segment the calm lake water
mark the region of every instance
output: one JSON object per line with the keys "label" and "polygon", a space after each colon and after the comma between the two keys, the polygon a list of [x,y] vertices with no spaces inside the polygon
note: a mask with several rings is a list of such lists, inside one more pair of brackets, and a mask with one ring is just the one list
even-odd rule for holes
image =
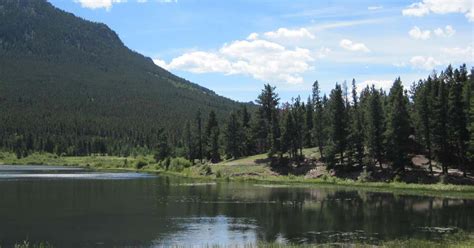
{"label": "calm lake water", "polygon": [[440,233],[459,230],[474,231],[474,200],[469,200],[398,195],[337,188],[272,186],[252,183],[202,183],[187,179],[134,173],[113,173],[95,172],[74,168],[31,166],[0,166],[0,245],[7,248],[16,242],[27,239],[31,242],[47,241],[57,247],[158,247],[172,245],[203,245],[207,244],[240,245],[262,241],[274,242],[309,243],[386,240],[412,237],[428,239],[439,239]]}

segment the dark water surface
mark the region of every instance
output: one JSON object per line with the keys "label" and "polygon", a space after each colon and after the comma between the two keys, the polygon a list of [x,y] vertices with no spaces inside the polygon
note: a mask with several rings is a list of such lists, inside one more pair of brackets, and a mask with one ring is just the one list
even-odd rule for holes
{"label": "dark water surface", "polygon": [[474,200],[469,200],[398,195],[337,188],[274,186],[250,183],[202,183],[187,179],[134,173],[114,173],[94,172],[75,168],[27,166],[0,166],[0,245],[7,248],[16,242],[27,239],[31,242],[47,241],[57,247],[158,247],[172,245],[202,245],[206,244],[241,245],[259,241],[276,242],[308,243],[365,241],[374,242],[393,239],[408,238],[437,239],[441,233],[460,230],[474,231]]}

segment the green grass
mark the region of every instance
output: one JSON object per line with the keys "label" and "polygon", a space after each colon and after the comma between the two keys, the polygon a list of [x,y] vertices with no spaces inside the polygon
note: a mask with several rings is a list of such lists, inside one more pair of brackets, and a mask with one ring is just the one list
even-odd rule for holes
{"label": "green grass", "polygon": [[[4,152],[0,152],[0,164],[45,165],[76,166],[98,169],[111,170],[122,170],[139,171],[155,173],[165,173],[170,175],[186,177],[203,180],[218,180],[249,181],[288,185],[300,187],[311,187],[315,186],[322,187],[342,187],[351,188],[355,187],[372,191],[391,192],[406,194],[450,197],[474,199],[474,186],[466,186],[447,184],[411,184],[400,182],[363,182],[327,176],[320,178],[314,179],[291,175],[287,176],[279,175],[272,171],[266,162],[255,162],[258,161],[264,161],[266,155],[262,154],[241,159],[224,161],[218,164],[210,165],[212,173],[208,176],[203,173],[205,165],[197,165],[175,171],[171,170],[165,171],[163,166],[155,162],[152,156],[123,157],[111,156],[93,156],[71,157],[63,157],[45,153],[34,153],[27,157],[19,159],[12,153]],[[317,153],[314,149],[305,149],[304,153],[313,155]],[[144,163],[144,167],[137,170],[136,166],[139,162]]]}

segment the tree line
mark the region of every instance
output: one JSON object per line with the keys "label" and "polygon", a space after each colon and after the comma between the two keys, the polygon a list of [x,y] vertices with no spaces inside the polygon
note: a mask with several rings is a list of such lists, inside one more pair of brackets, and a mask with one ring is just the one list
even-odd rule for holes
{"label": "tree line", "polygon": [[[414,82],[407,90],[399,77],[388,91],[378,89],[373,85],[358,90],[354,79],[349,87],[346,82],[335,85],[328,95],[321,93],[319,82],[315,81],[306,102],[299,96],[288,102],[281,102],[275,87],[265,84],[256,101],[256,105],[244,104],[229,113],[226,118],[219,117],[214,110],[197,111],[194,118],[171,130],[150,126],[148,122],[142,126],[137,122],[125,132],[119,125],[119,120],[94,120],[86,126],[81,125],[87,118],[81,121],[71,118],[66,126],[62,121],[43,123],[32,123],[27,120],[3,118],[0,124],[0,143],[4,150],[14,151],[18,157],[26,156],[33,151],[42,151],[65,155],[89,155],[94,154],[127,155],[154,153],[157,161],[172,157],[183,157],[194,163],[216,163],[224,159],[232,159],[265,153],[277,164],[284,165],[290,162],[299,163],[304,160],[303,148],[317,147],[321,161],[331,168],[346,170],[360,170],[365,166],[373,168],[389,168],[396,172],[404,171],[413,155],[424,154],[428,160],[428,167],[432,172],[434,163],[439,164],[445,174],[451,168],[461,169],[465,174],[474,167],[474,96],[474,68],[468,72],[466,64],[454,69],[451,65],[439,73],[434,72],[425,79]],[[19,99],[21,105],[29,102]],[[27,130],[18,128],[27,124]]]}
{"label": "tree line", "polygon": [[[425,79],[414,83],[406,90],[400,78],[396,78],[388,92],[373,85],[358,90],[354,79],[350,91],[346,83],[336,85],[329,95],[322,95],[318,81],[314,82],[311,95],[304,101],[298,96],[290,102],[281,103],[275,87],[266,84],[257,99],[257,109],[252,112],[244,105],[240,110],[231,112],[225,122],[219,123],[211,110],[206,122],[199,111],[194,120],[188,121],[185,127],[182,142],[178,147],[183,155],[191,161],[207,161],[215,163],[223,159],[232,159],[266,152],[270,158],[277,160],[285,158],[297,163],[304,159],[303,148],[317,147],[322,161],[332,168],[351,170],[361,169],[365,166],[389,168],[395,172],[402,172],[411,162],[411,157],[416,154],[424,154],[428,160],[429,170],[433,170],[433,161],[441,165],[443,172],[447,173],[448,168],[459,168],[465,174],[474,167],[474,97],[472,97],[474,88],[474,69],[468,72],[465,64],[454,70],[451,65],[439,73],[434,72]],[[158,160],[174,155],[168,144],[166,134],[163,134]]]}

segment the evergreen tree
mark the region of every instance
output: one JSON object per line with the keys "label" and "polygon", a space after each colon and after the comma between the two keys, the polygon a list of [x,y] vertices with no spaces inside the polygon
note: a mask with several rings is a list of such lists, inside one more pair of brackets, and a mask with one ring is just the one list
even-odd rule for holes
{"label": "evergreen tree", "polygon": [[295,137],[294,137],[296,149],[300,151],[300,156],[302,156],[302,150],[304,141],[304,137],[305,115],[305,107],[303,103],[301,102],[301,98],[298,96],[295,100],[292,107],[291,108],[293,119],[294,119]]}
{"label": "evergreen tree", "polygon": [[194,163],[194,152],[195,148],[193,140],[193,138],[191,130],[191,124],[188,122],[187,121],[185,125],[184,136],[184,141],[185,155],[187,159]]}
{"label": "evergreen tree", "polygon": [[409,153],[409,146],[410,124],[407,108],[408,99],[406,98],[400,78],[397,78],[390,90],[388,106],[387,125],[387,143],[390,148],[388,151],[389,158],[393,164],[393,167],[404,171],[405,167],[409,161],[408,155]]}
{"label": "evergreen tree", "polygon": [[197,159],[199,159],[202,164],[203,156],[203,144],[202,125],[202,119],[200,110],[199,109],[196,115],[196,133],[197,151]]}
{"label": "evergreen tree", "polygon": [[155,160],[157,161],[161,161],[165,159],[171,155],[170,148],[168,144],[168,137],[165,131],[163,129],[158,133],[160,133],[158,139],[159,141],[156,154],[155,155]]}
{"label": "evergreen tree", "polygon": [[295,139],[296,133],[295,135],[296,130],[293,115],[291,110],[287,109],[284,114],[283,117],[283,122],[284,124],[282,138],[282,153],[284,153],[288,152],[290,158],[293,158],[297,156],[297,151]]}
{"label": "evergreen tree", "polygon": [[242,155],[248,156],[252,154],[253,154],[255,147],[254,141],[252,138],[251,120],[251,116],[245,104],[240,112],[241,118],[240,116],[241,121],[242,133],[242,139],[243,144],[242,151]]}
{"label": "evergreen tree", "polygon": [[242,154],[241,150],[242,152],[243,145],[242,138],[244,138],[242,132],[242,128],[237,118],[236,114],[232,112],[229,117],[229,118],[225,132],[225,150],[228,158],[239,158]]}
{"label": "evergreen tree", "polygon": [[356,86],[354,78],[352,84],[352,101],[351,122],[349,139],[352,153],[356,163],[359,167],[363,165],[364,151],[364,142],[363,127],[361,113],[358,99]]}
{"label": "evergreen tree", "polygon": [[212,111],[209,114],[208,121],[206,125],[205,131],[206,145],[206,155],[207,159],[211,161],[212,163],[216,163],[220,161],[219,144],[219,128],[215,113],[216,112]]}
{"label": "evergreen tree", "polygon": [[466,80],[459,75],[459,71],[456,69],[454,74],[454,78],[452,78],[448,97],[448,133],[449,143],[453,152],[452,154],[455,154],[455,162],[458,167],[462,167],[463,171],[463,175],[466,176],[465,156],[467,136],[468,134],[466,128],[466,116],[464,112],[464,104],[462,94],[462,80]]}
{"label": "evergreen tree", "polygon": [[346,149],[347,143],[347,128],[346,115],[345,102],[343,98],[343,93],[340,85],[337,83],[335,89],[332,90],[330,97],[330,118],[331,136],[330,150],[331,160],[334,160],[335,155],[339,154],[339,162],[341,166],[344,164],[344,153]]}
{"label": "evergreen tree", "polygon": [[419,85],[414,93],[414,97],[415,125],[416,129],[419,134],[417,136],[423,145],[427,153],[428,162],[430,173],[434,172],[433,171],[432,166],[432,141],[433,131],[432,127],[433,125],[431,119],[433,115],[432,104],[432,85],[433,85],[431,77],[428,77],[427,81]]}
{"label": "evergreen tree", "polygon": [[370,157],[376,162],[374,163],[379,163],[379,166],[382,167],[383,155],[383,144],[384,122],[384,118],[381,100],[381,93],[372,85],[367,108],[367,126],[367,145]]}
{"label": "evergreen tree", "polygon": [[447,141],[448,137],[447,130],[447,121],[448,117],[447,108],[447,98],[446,85],[443,74],[438,78],[434,78],[435,85],[439,86],[433,88],[435,96],[433,100],[433,121],[434,125],[433,132],[433,150],[436,157],[438,161],[442,166],[442,170],[444,174],[448,174],[448,163],[449,161]]}
{"label": "evergreen tree", "polygon": [[280,131],[278,117],[278,109],[279,99],[278,95],[275,91],[275,87],[271,86],[270,84],[266,84],[263,89],[256,102],[260,105],[259,109],[267,128],[266,133],[268,140],[267,145],[268,143],[269,147],[267,147],[270,156],[271,156],[280,150],[279,142],[280,140]]}
{"label": "evergreen tree", "polygon": [[324,152],[323,154],[325,137],[324,134],[324,127],[323,122],[324,124],[323,116],[324,112],[323,109],[323,105],[321,101],[320,94],[319,84],[316,80],[313,85],[312,93],[312,97],[313,105],[315,111],[313,125],[314,123],[314,126],[313,131],[316,144],[318,146],[321,159],[324,159]]}
{"label": "evergreen tree", "polygon": [[313,140],[312,136],[313,128],[314,110],[314,106],[312,102],[310,97],[308,97],[307,102],[305,109],[305,128],[304,141],[305,147],[312,147],[313,145]]}

